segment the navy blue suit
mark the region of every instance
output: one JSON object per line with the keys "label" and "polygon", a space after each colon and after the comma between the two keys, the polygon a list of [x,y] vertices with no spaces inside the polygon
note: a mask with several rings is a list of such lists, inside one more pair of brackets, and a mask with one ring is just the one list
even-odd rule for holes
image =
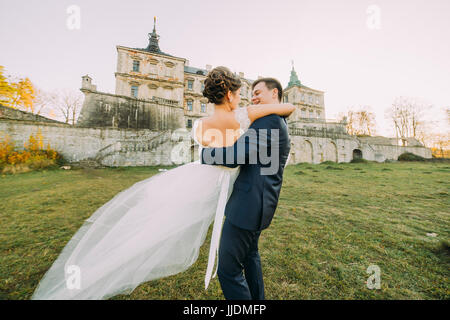
{"label": "navy blue suit", "polygon": [[[268,115],[253,122],[248,131],[241,136],[233,146],[221,148],[203,148],[200,161],[205,164],[218,164],[230,167],[236,167],[240,165],[240,173],[235,182],[233,190],[225,209],[225,222],[223,226],[221,240],[219,248],[219,259],[218,274],[223,293],[226,299],[264,299],[264,289],[260,259],[258,248],[258,242],[261,231],[269,226],[277,206],[282,183],[283,172],[290,150],[290,140],[286,120],[278,115]],[[272,163],[267,163],[267,158],[260,157],[261,153],[269,155]],[[267,132],[267,139],[261,138]],[[211,163],[211,157],[217,161]],[[252,134],[256,132],[256,140]],[[241,271],[245,270],[245,278]],[[262,173],[265,170],[271,174]],[[274,170],[273,163],[277,164]]]}

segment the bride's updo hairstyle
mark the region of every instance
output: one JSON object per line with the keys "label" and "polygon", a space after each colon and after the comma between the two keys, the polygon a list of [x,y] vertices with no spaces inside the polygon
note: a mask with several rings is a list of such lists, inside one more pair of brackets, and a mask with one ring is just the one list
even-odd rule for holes
{"label": "bride's updo hairstyle", "polygon": [[228,92],[228,90],[234,92],[241,87],[241,83],[240,79],[231,72],[227,67],[220,66],[211,70],[208,74],[204,84],[203,96],[207,98],[210,103],[219,104],[223,103],[224,99]]}

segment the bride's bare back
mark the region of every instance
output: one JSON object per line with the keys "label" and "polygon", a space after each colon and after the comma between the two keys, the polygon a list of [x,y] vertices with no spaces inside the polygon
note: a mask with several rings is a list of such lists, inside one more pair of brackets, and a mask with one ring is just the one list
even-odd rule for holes
{"label": "bride's bare back", "polygon": [[[200,119],[196,129],[195,136],[200,144],[205,147],[227,147],[233,145],[240,136],[242,134],[239,122],[236,118],[236,111],[223,111],[216,112],[211,116]],[[276,114],[282,116],[289,116],[296,108],[291,104],[287,103],[285,104],[277,104],[251,105],[246,107],[250,124],[257,119],[272,114]]]}
{"label": "bride's bare back", "polygon": [[199,122],[195,134],[197,139],[200,144],[205,147],[227,147],[233,145],[240,135],[240,126],[234,115],[234,112],[224,112],[219,115],[215,114],[209,117],[202,118]]}

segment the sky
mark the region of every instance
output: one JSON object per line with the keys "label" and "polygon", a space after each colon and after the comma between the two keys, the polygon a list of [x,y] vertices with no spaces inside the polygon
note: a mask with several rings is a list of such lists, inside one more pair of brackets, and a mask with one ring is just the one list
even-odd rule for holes
{"label": "sky", "polygon": [[[385,118],[385,111],[398,96],[418,98],[433,106],[432,111],[426,115],[428,120],[435,119],[440,129],[448,131],[444,110],[450,106],[450,0],[345,0],[339,1],[327,0],[277,0],[179,1],[131,0],[125,1],[107,0],[16,0],[0,2],[0,65],[4,66],[7,74],[30,78],[35,85],[43,90],[68,89],[78,90],[81,86],[81,76],[89,74],[99,91],[114,93],[117,56],[116,45],[144,49],[148,44],[148,34],[153,28],[153,16],[157,18],[156,30],[160,37],[160,50],[172,55],[188,59],[190,66],[205,68],[206,64],[214,66],[224,65],[236,72],[243,72],[248,79],[257,79],[259,75],[279,78],[283,87],[287,86],[293,62],[300,81],[306,86],[325,92],[325,118],[336,119],[340,113],[366,105],[376,114],[377,135],[394,136],[389,120]],[[79,8],[79,27],[73,20],[74,12],[69,9],[74,6]]]}

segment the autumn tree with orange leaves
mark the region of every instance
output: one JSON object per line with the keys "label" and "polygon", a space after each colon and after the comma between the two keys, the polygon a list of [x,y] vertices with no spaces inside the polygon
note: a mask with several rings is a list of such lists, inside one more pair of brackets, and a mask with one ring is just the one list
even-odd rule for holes
{"label": "autumn tree with orange leaves", "polygon": [[32,83],[29,78],[14,78],[10,76],[5,75],[4,66],[0,66],[0,104],[4,105],[4,106],[16,109],[21,108],[27,111],[33,112],[33,102],[35,98],[35,89]]}

